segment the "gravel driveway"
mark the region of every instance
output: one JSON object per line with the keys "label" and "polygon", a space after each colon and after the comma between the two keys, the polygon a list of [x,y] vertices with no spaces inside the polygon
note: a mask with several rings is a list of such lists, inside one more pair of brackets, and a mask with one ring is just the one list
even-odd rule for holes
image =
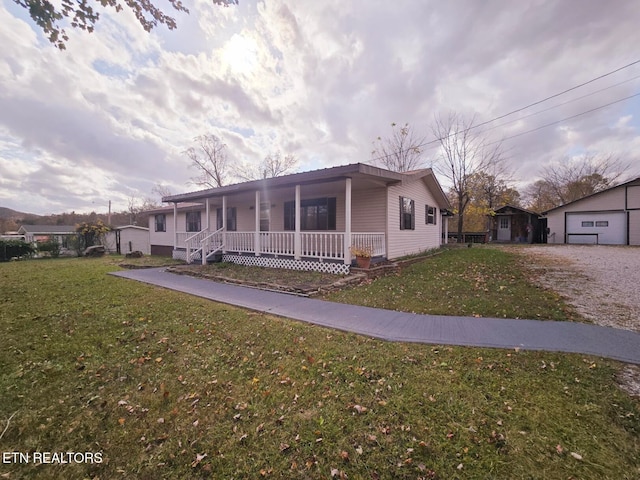
{"label": "gravel driveway", "polygon": [[599,325],[621,328],[640,332],[640,248],[631,247],[562,245],[541,245],[519,250],[531,258],[531,266],[540,273],[537,277],[542,284],[566,297],[568,302],[573,305],[585,317]]}

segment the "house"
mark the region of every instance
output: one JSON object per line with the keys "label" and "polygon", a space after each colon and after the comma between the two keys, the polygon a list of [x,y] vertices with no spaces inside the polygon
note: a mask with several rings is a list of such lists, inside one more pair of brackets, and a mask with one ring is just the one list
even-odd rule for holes
{"label": "house", "polygon": [[524,243],[542,243],[543,230],[539,214],[522,208],[511,205],[505,205],[501,207],[493,210],[490,215],[490,239],[497,242]]}
{"label": "house", "polygon": [[168,254],[189,262],[216,259],[249,265],[340,273],[347,273],[352,260],[350,246],[365,247],[371,250],[373,258],[393,259],[440,246],[447,225],[442,216],[443,209],[449,208],[449,202],[431,169],[400,173],[359,163],[265,179],[165,197],[162,201],[173,203],[172,207],[149,211],[149,223],[151,254]]}
{"label": "house", "polygon": [[41,241],[57,240],[62,248],[71,248],[70,240],[77,237],[76,226],[60,225],[22,225],[19,229],[17,233],[23,236],[26,242],[31,243]]}
{"label": "house", "polygon": [[548,233],[547,238],[547,243],[629,245],[640,245],[640,177],[544,212],[547,220]]}
{"label": "house", "polygon": [[106,248],[109,252],[115,252],[119,254],[124,254],[136,251],[140,251],[145,254],[150,254],[150,249],[149,228],[135,225],[127,225],[123,226],[115,227],[105,235],[104,243]]}

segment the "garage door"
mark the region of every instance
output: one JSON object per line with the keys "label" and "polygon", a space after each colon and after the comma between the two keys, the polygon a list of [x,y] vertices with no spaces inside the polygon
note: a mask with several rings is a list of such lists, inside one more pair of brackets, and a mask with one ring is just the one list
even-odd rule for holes
{"label": "garage door", "polygon": [[567,237],[567,243],[585,244],[625,245],[627,236],[626,232],[627,224],[625,212],[601,212],[597,213],[566,213]]}

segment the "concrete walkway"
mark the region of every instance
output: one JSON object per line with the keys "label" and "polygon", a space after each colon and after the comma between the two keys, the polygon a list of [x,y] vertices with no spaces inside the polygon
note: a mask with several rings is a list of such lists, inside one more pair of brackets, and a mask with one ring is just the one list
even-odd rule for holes
{"label": "concrete walkway", "polygon": [[538,350],[579,353],[604,357],[640,365],[640,334],[630,331],[579,323],[546,321],[423,315],[337,303],[210,281],[189,276],[169,273],[162,268],[112,272],[113,275],[142,282],[249,309],[328,327],[392,341],[500,348]]}

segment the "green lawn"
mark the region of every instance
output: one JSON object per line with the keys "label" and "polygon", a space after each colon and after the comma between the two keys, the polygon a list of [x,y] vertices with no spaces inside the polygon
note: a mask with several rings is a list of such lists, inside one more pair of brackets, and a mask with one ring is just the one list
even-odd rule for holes
{"label": "green lawn", "polygon": [[[0,478],[125,479],[191,478],[508,479],[636,479],[640,477],[640,405],[617,388],[614,379],[620,363],[577,355],[388,343],[255,313],[106,275],[116,267],[110,259],[53,259],[0,264],[0,453]],[[101,452],[102,464],[37,465],[6,462],[9,452],[37,452]],[[510,279],[521,275],[516,263],[499,283],[511,288]],[[448,251],[433,261],[459,261]],[[495,315],[495,311],[476,308],[479,315]],[[521,307],[521,316],[531,317],[528,307]]]}
{"label": "green lawn", "polygon": [[400,275],[384,277],[360,286],[347,289],[326,296],[329,300],[381,308],[419,313],[507,318],[522,318],[560,320],[574,320],[578,317],[562,300],[558,294],[533,285],[523,257],[497,248],[477,246],[473,248],[450,249],[404,269]]}

